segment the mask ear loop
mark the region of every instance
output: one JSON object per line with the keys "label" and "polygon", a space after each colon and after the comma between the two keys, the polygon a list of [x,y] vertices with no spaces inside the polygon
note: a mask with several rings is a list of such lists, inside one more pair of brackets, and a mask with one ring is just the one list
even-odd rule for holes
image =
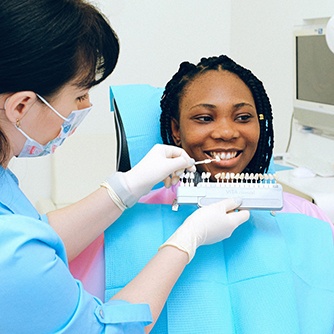
{"label": "mask ear loop", "polygon": [[69,121],[68,118],[66,118],[60,114],[57,110],[48,103],[43,97],[36,93],[36,96],[45,104],[53,111],[62,119],[65,121]]}

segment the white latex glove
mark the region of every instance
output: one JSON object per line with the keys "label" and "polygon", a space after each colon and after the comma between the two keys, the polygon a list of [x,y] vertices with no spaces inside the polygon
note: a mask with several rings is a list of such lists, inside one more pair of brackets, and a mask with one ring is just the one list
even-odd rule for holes
{"label": "white latex glove", "polygon": [[164,244],[160,248],[167,246],[173,246],[189,254],[189,263],[194,256],[197,248],[202,245],[207,245],[216,243],[231,236],[232,232],[241,224],[249,219],[249,211],[245,210],[237,211],[232,211],[242,204],[240,199],[226,199],[219,202],[200,208],[188,217],[184,222]]}
{"label": "white latex glove", "polygon": [[140,162],[127,172],[123,173],[118,172],[111,176],[107,181],[128,208],[140,200],[138,199],[149,192],[153,186],[162,181],[163,181],[166,187],[170,187],[172,184],[176,184],[179,180],[179,176],[187,169],[194,172],[196,169],[194,164],[195,160],[189,157],[189,155],[181,148],[169,145],[156,144],[144,157]]}

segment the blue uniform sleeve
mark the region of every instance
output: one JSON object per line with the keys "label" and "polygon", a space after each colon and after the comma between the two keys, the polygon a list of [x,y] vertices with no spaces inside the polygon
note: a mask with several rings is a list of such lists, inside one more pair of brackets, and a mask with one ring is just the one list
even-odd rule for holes
{"label": "blue uniform sleeve", "polygon": [[20,334],[59,333],[104,333],[108,334],[121,333],[143,333],[145,326],[151,323],[152,319],[149,306],[145,304],[130,304],[123,301],[111,301],[104,303],[84,290],[82,284],[73,278],[68,269],[64,246],[61,240],[48,224],[33,218],[17,215],[0,215],[0,222],[0,311],[0,333]]}

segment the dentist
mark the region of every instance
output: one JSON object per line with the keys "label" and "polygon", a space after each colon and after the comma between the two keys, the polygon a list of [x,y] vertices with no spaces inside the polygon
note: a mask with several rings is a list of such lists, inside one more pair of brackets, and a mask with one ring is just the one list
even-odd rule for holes
{"label": "dentist", "polygon": [[157,144],[133,169],[126,173],[115,173],[95,192],[71,206],[44,215],[40,215],[19,188],[17,179],[8,168],[9,161],[14,158],[43,156],[54,152],[75,130],[92,108],[89,98],[89,89],[107,78],[115,68],[119,53],[119,44],[117,36],[101,12],[85,0],[3,0],[0,4],[0,231],[0,333],[6,334],[25,333],[140,333],[151,330],[171,289],[199,246],[217,242],[230,236],[236,227],[248,219],[249,215],[247,211],[234,212],[240,203],[229,200],[198,210],[186,219],[176,232],[163,244],[142,272],[112,299],[104,303],[84,290],[81,283],[73,278],[68,269],[68,261],[74,258],[119,217],[126,208],[131,207],[158,182],[164,180],[167,186],[175,182],[178,173],[186,168],[193,169],[194,162],[182,148]]}

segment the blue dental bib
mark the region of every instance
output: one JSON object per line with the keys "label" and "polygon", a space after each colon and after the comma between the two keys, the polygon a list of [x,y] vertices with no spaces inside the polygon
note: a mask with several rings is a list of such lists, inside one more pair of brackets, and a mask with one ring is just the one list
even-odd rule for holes
{"label": "blue dental bib", "polygon": [[[300,214],[276,213],[253,211],[248,221],[237,228],[230,238],[213,245],[203,246],[198,249],[193,260],[186,268],[173,289],[161,314],[151,333],[188,334],[204,333],[221,334],[331,334],[334,326],[334,258],[332,233],[328,223]],[[106,299],[110,298],[135,277],[156,252],[158,248],[197,207],[188,205],[180,206],[178,212],[171,211],[171,205],[157,204],[137,204],[125,212],[105,233],[106,283]]]}

